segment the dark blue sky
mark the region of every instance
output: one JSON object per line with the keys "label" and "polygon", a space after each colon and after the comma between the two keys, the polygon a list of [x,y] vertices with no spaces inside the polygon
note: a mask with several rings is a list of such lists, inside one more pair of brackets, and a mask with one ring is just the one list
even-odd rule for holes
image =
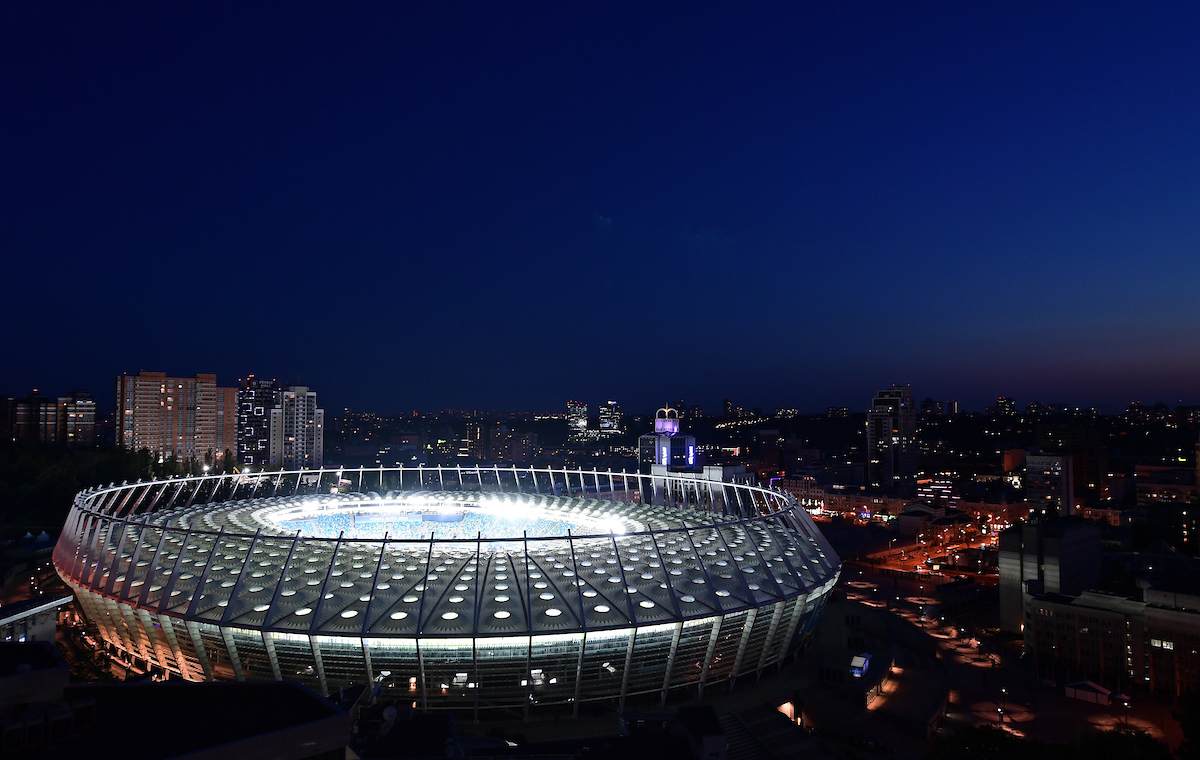
{"label": "dark blue sky", "polygon": [[999,395],[1118,408],[1132,400],[1200,403],[1200,6],[1193,4],[852,3],[618,7],[607,4],[334,4],[102,6],[12,2],[0,5],[0,248],[3,252],[1,392],[89,388],[111,407],[112,377],[124,371],[215,372],[226,382],[250,372],[313,385],[327,406],[382,410],[459,406],[542,409],[612,397],[636,411],[679,397],[712,408],[726,395],[747,406],[866,407],[873,389],[908,381],[918,397],[959,398],[972,409]]}

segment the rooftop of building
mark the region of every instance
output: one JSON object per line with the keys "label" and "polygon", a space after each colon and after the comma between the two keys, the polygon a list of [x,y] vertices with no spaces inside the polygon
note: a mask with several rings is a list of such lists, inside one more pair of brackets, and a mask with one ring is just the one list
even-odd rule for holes
{"label": "rooftop of building", "polygon": [[0,624],[9,623],[35,613],[69,603],[73,600],[73,595],[54,597],[38,597],[14,602],[0,606]]}

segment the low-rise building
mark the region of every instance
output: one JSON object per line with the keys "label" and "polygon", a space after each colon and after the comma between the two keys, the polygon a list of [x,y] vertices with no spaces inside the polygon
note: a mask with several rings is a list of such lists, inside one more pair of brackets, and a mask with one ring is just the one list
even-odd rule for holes
{"label": "low-rise building", "polygon": [[1161,695],[1177,696],[1191,686],[1200,684],[1200,594],[1197,589],[1165,585],[1143,590],[1143,600],[1099,591],[1086,591],[1077,596],[1054,594],[1035,595],[1031,600],[1026,639],[1042,677],[1066,680],[1088,679],[1124,691],[1138,685]]}

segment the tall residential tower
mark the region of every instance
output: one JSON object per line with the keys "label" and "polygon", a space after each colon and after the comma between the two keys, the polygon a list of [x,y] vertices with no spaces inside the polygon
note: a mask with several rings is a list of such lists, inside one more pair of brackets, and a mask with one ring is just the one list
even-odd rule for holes
{"label": "tall residential tower", "polygon": [[917,465],[916,424],[916,408],[910,388],[906,385],[893,385],[892,389],[878,391],[867,414],[868,483],[875,488],[894,488],[907,489],[915,483]]}
{"label": "tall residential tower", "polygon": [[121,376],[116,379],[116,400],[115,431],[117,446],[133,450],[147,449],[161,461],[169,460],[216,462],[236,449],[236,388],[217,388],[215,374],[198,374],[191,378],[169,378],[163,372],[143,372],[135,376]]}
{"label": "tall residential tower", "polygon": [[237,395],[237,462],[244,467],[259,468],[268,463],[270,451],[270,421],[271,411],[278,403],[280,393],[278,383],[273,379],[269,380],[257,379],[254,375],[250,375],[241,381]]}
{"label": "tall residential tower", "polygon": [[319,468],[323,461],[324,410],[317,407],[317,394],[304,386],[291,386],[280,392],[278,404],[270,411],[270,430],[269,463],[287,470]]}

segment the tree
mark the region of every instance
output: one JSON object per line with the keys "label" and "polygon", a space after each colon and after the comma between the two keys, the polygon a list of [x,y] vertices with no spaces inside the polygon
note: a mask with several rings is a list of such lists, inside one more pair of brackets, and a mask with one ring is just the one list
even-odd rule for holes
{"label": "tree", "polygon": [[1038,760],[1062,757],[1057,753],[1048,753],[1046,745],[1037,741],[1019,738],[1005,730],[992,726],[959,727],[953,734],[937,736],[924,756],[924,760],[961,760],[966,757],[972,760],[1005,760],[1009,758],[1020,758],[1024,760]]}
{"label": "tree", "polygon": [[1185,760],[1200,759],[1200,692],[1195,685],[1183,692],[1178,701],[1178,709],[1173,713],[1173,717],[1178,721],[1184,737],[1176,752],[1178,757]]}
{"label": "tree", "polygon": [[1117,729],[1112,731],[1103,732],[1093,731],[1081,731],[1072,742],[1073,755],[1081,760],[1171,760],[1172,756],[1168,746],[1140,730]]}

